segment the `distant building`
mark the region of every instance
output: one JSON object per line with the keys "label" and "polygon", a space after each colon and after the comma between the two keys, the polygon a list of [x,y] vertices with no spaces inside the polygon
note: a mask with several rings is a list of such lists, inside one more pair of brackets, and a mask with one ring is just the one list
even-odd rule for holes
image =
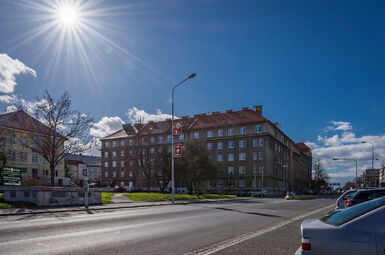
{"label": "distant building", "polygon": [[364,178],[365,186],[370,187],[379,187],[380,183],[380,170],[382,169],[365,169],[364,174]]}
{"label": "distant building", "polygon": [[101,181],[101,158],[95,156],[81,155],[69,154],[66,158],[66,163],[67,167],[71,170],[72,179],[76,184],[80,184],[83,179],[83,169],[88,169],[88,177],[89,183],[96,183]]}
{"label": "distant building", "polygon": [[380,169],[379,177],[380,187],[385,187],[385,167],[381,168],[383,169]]}
{"label": "distant building", "polygon": [[[41,132],[48,129],[48,127],[22,110],[13,112],[0,114],[0,152],[6,156],[6,165],[12,167],[18,168],[22,170],[22,185],[44,185],[49,184],[50,178],[50,167],[48,162],[40,155],[25,146],[26,143],[33,143],[28,138],[30,134],[35,134],[38,136],[46,135]],[[55,168],[55,177],[60,178],[64,178],[64,161],[61,161]]]}
{"label": "distant building", "polygon": [[[201,186],[208,190],[214,190],[225,191],[229,189],[235,189],[250,190],[258,188],[266,188],[270,194],[282,194],[287,190],[301,190],[308,189],[310,185],[312,166],[312,154],[310,148],[303,143],[295,143],[282,131],[278,123],[273,123],[262,115],[262,106],[255,106],[254,110],[247,107],[239,111],[228,110],[224,112],[214,112],[210,114],[197,114],[193,116],[185,116],[181,117],[183,134],[175,137],[175,142],[183,144],[192,140],[204,144],[209,152],[208,158],[217,166],[217,180],[213,183],[205,183]],[[149,122],[145,124],[125,124],[121,130],[101,139],[102,145],[101,151],[102,161],[102,181],[107,184],[112,184],[137,188],[143,187],[143,175],[138,168],[137,150],[150,151],[150,153],[156,153],[163,149],[171,151],[171,119],[165,121]],[[180,187],[184,185],[182,180],[177,180],[176,187]]]}

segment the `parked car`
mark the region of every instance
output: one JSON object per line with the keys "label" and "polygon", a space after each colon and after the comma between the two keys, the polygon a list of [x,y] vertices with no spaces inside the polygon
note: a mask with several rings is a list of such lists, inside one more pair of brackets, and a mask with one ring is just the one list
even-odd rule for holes
{"label": "parked car", "polygon": [[267,190],[265,189],[256,189],[258,190],[250,191],[248,192],[247,195],[253,197],[260,196],[258,197],[263,197],[267,195]]}
{"label": "parked car", "polygon": [[363,255],[372,255],[383,254],[385,247],[385,198],[381,197],[343,210],[337,210],[317,220],[305,220],[301,225],[302,242],[301,247],[297,250],[296,255],[316,254],[326,254],[331,255],[336,254]]}
{"label": "parked car", "polygon": [[348,198],[344,201],[345,207],[345,208],[353,206],[370,200],[384,196],[385,196],[385,188],[377,188],[373,189],[360,189],[358,190],[354,193],[348,196]]}
{"label": "parked car", "polygon": [[358,189],[351,189],[344,192],[336,201],[336,208],[334,209],[344,209],[345,207],[345,201],[349,199],[353,194],[359,190],[363,190],[374,189],[376,188],[360,188]]}
{"label": "parked car", "polygon": [[243,190],[231,190],[233,191],[229,191],[225,194],[230,195],[245,196],[247,195],[247,192]]}

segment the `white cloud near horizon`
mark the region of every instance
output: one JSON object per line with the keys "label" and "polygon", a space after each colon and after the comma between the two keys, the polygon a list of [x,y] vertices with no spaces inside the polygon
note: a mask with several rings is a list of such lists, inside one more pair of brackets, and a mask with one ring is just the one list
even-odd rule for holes
{"label": "white cloud near horizon", "polygon": [[102,117],[100,121],[93,124],[93,126],[90,130],[90,134],[95,137],[100,138],[104,137],[113,133],[121,129],[124,122],[121,118],[117,116],[113,117],[109,117],[105,116],[106,117]]}
{"label": "white cloud near horizon", "polygon": [[[364,169],[371,168],[372,160],[372,144],[362,143],[364,141],[373,143],[375,148],[375,159],[380,157],[381,161],[374,160],[374,168],[379,168],[385,158],[385,134],[375,135],[368,135],[358,136],[352,131],[353,127],[350,122],[336,121],[331,121],[332,126],[325,127],[327,130],[334,133],[323,135],[318,135],[316,141],[309,141],[305,143],[312,149],[313,157],[315,159],[320,159],[325,166],[329,175],[334,181],[345,182],[348,180],[353,180],[355,177],[355,162],[351,161],[333,160],[333,158],[341,158],[354,159],[358,160],[358,176],[360,176]],[[340,131],[344,131],[341,134]],[[333,132],[339,132],[336,134]]]}
{"label": "white cloud near horizon", "polygon": [[36,71],[26,65],[17,59],[13,59],[6,54],[2,53],[1,55],[0,53],[0,92],[7,93],[12,93],[14,90],[14,88],[17,84],[15,76],[16,75],[23,73],[31,74],[32,76],[37,77]]}
{"label": "white cloud near horizon", "polygon": [[[129,122],[134,123],[147,123],[150,121],[162,121],[166,119],[171,119],[173,115],[162,113],[161,109],[157,109],[155,114],[148,113],[143,110],[139,110],[138,108],[134,107],[128,109],[127,114]],[[176,117],[174,116],[174,118],[178,118]]]}

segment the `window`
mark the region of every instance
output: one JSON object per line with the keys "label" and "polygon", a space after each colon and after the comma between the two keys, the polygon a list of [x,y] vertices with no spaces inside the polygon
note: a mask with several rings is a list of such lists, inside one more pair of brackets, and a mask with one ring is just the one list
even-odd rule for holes
{"label": "window", "polygon": [[259,139],[259,146],[263,147],[264,145],[264,139]]}
{"label": "window", "polygon": [[167,136],[167,141],[170,142],[172,141],[172,136],[170,135]]}
{"label": "window", "polygon": [[155,143],[155,137],[151,137],[150,140],[151,143]]}
{"label": "window", "polygon": [[26,145],[27,144],[27,140],[26,137],[22,137],[20,138],[20,142],[22,145]]}
{"label": "window", "polygon": [[124,180],[123,182],[122,180],[120,183],[120,186],[124,186],[125,184]]}
{"label": "window", "polygon": [[121,167],[124,167],[124,161],[121,161],[120,164]]}
{"label": "window", "polygon": [[258,139],[253,139],[253,147],[259,146],[258,145]]}
{"label": "window", "polygon": [[217,157],[217,161],[223,161],[223,155],[222,154],[218,154]]}
{"label": "window", "polygon": [[133,172],[131,170],[129,173],[130,178],[131,177],[133,176]]}
{"label": "window", "polygon": [[244,166],[239,166],[239,174],[245,174],[246,170],[246,167]]}
{"label": "window", "polygon": [[212,137],[212,130],[208,130],[207,133],[207,137],[210,138]]}
{"label": "window", "polygon": [[116,177],[116,171],[113,171],[112,174],[113,177]]}
{"label": "window", "polygon": [[107,158],[108,158],[108,152],[106,152],[108,151],[104,152],[104,157]]}
{"label": "window", "polygon": [[130,166],[133,166],[133,162],[132,159],[129,163]]}
{"label": "window", "polygon": [[129,153],[131,155],[133,155],[133,150],[130,150]]}
{"label": "window", "polygon": [[228,135],[234,135],[234,128],[229,128],[228,131]]}
{"label": "window", "polygon": [[228,154],[228,161],[234,161],[234,154]]}
{"label": "window", "polygon": [[259,166],[259,173],[263,173],[264,171],[264,166]]}
{"label": "window", "polygon": [[116,157],[116,151],[113,151],[112,153],[112,157]]}
{"label": "window", "polygon": [[160,136],[158,137],[159,143],[163,143],[163,136]]}
{"label": "window", "polygon": [[246,140],[240,140],[239,143],[239,147],[243,148],[246,147]]}
{"label": "window", "polygon": [[199,139],[199,132],[194,132],[194,139]]}
{"label": "window", "polygon": [[142,154],[143,155],[147,154],[146,153],[146,151],[143,147]]}
{"label": "window", "polygon": [[151,147],[153,148],[150,148],[150,153],[154,153],[155,152],[155,148]]}
{"label": "window", "polygon": [[15,136],[13,135],[9,135],[8,138],[8,143],[12,144],[15,143]]}
{"label": "window", "polygon": [[261,133],[262,131],[262,126],[256,126],[256,133]]}
{"label": "window", "polygon": [[228,169],[228,174],[234,174],[234,167],[233,166],[229,166]]}
{"label": "window", "polygon": [[105,162],[104,165],[106,167],[108,167],[108,162]]}
{"label": "window", "polygon": [[22,172],[23,175],[26,175],[27,173],[27,168],[20,168]]}
{"label": "window", "polygon": [[38,169],[32,169],[32,177],[38,177]]}
{"label": "window", "polygon": [[124,171],[121,171],[120,173],[120,177],[124,177],[125,173],[124,175]]}
{"label": "window", "polygon": [[259,152],[259,160],[263,160],[263,152]]}
{"label": "window", "polygon": [[116,147],[116,141],[112,141],[112,147]]}
{"label": "window", "polygon": [[32,162],[38,162],[38,155],[36,154],[32,154]]}
{"label": "window", "polygon": [[184,139],[184,134],[180,134],[178,139],[180,140],[178,141],[183,141]]}
{"label": "window", "polygon": [[124,140],[120,140],[120,146],[124,146],[125,145]]}
{"label": "window", "polygon": [[253,160],[258,160],[258,152],[253,152]]}
{"label": "window", "polygon": [[23,152],[20,152],[20,161],[27,161],[28,159],[27,153]]}
{"label": "window", "polygon": [[142,136],[141,140],[141,144],[145,144],[145,140]]}
{"label": "window", "polygon": [[9,152],[8,155],[8,159],[11,160],[15,160],[16,158],[16,154],[13,150],[12,152]]}
{"label": "window", "polygon": [[246,160],[246,153],[240,153],[239,156],[239,160],[242,161]]}
{"label": "window", "polygon": [[133,145],[133,140],[131,139],[129,139],[129,145]]}
{"label": "window", "polygon": [[240,130],[240,134],[246,134],[246,127],[241,127]]}
{"label": "window", "polygon": [[223,185],[223,180],[219,179],[218,179],[217,183],[217,187],[222,187]]}
{"label": "window", "polygon": [[244,179],[240,179],[239,181],[239,185],[240,187],[244,187],[245,185],[245,180]]}
{"label": "window", "polygon": [[222,137],[223,135],[223,131],[224,130],[221,129],[217,130],[217,135],[218,137]]}
{"label": "window", "polygon": [[218,141],[217,146],[218,151],[219,149],[223,149],[223,142],[219,142]]}
{"label": "window", "polygon": [[106,142],[104,143],[105,147],[109,147],[109,142]]}
{"label": "window", "polygon": [[228,148],[234,148],[235,146],[235,142],[233,141],[229,141],[228,144]]}
{"label": "window", "polygon": [[55,176],[58,177],[58,171],[55,171]]}
{"label": "window", "polygon": [[108,172],[105,172],[104,175],[107,179],[108,177]]}
{"label": "window", "polygon": [[124,157],[125,153],[124,151],[121,151],[121,155],[119,156]]}
{"label": "window", "polygon": [[116,161],[112,161],[112,167],[116,167]]}
{"label": "window", "polygon": [[208,150],[212,150],[213,148],[213,144],[211,143],[207,143],[207,148]]}

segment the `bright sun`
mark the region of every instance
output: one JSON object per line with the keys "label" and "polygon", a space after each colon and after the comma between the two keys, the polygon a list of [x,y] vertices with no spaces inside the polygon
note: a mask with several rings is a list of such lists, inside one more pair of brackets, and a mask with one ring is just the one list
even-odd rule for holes
{"label": "bright sun", "polygon": [[75,8],[67,6],[60,8],[59,11],[58,20],[59,18],[60,23],[67,25],[73,25],[77,23],[78,19],[78,13]]}

